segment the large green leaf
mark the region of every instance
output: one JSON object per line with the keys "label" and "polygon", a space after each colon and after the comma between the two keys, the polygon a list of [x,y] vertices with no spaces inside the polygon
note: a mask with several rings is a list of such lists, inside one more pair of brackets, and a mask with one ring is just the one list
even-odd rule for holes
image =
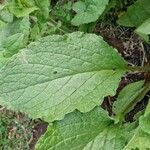
{"label": "large green leaf", "polygon": [[36,150],[111,150],[119,150],[123,149],[124,146],[127,141],[125,137],[126,133],[122,128],[117,125],[113,125],[113,121],[109,119],[107,115],[103,109],[101,108],[95,108],[95,109],[88,113],[83,114],[76,111],[72,113],[67,115],[62,121],[57,121],[50,125],[49,126],[45,135],[41,137],[36,147]]}
{"label": "large green leaf", "polygon": [[48,36],[30,44],[26,49],[20,50],[18,54],[11,58],[9,62],[0,71],[0,104],[14,110],[19,110],[25,112],[34,118],[42,118],[45,120],[50,122],[54,120],[63,118],[64,115],[77,109],[83,112],[87,112],[101,103],[104,97],[110,95],[114,95],[118,86],[121,77],[127,70],[127,65],[121,56],[100,37],[93,34],[84,34],[80,32],[74,32],[76,33],[68,34],[63,36],[59,35]]}
{"label": "large green leaf", "polygon": [[75,3],[74,2],[73,9],[76,13],[77,13],[74,18],[73,18],[71,22],[72,22],[73,25],[78,26],[83,25],[81,24],[86,24],[91,22],[95,22],[103,12],[104,11],[107,4],[108,4],[108,0],[85,0],[83,1],[79,1]]}
{"label": "large green leaf", "polygon": [[[76,111],[67,115],[66,116],[62,121],[56,121],[52,124],[50,124],[48,128],[46,133],[41,137],[36,146],[36,150],[72,150],[70,149],[77,150],[111,150],[124,150],[129,150],[134,149],[145,150],[149,148],[150,148],[150,134],[149,134],[143,130],[143,124],[140,123],[137,127],[137,122],[123,125],[114,124],[112,120],[108,117],[102,108],[97,107],[90,112],[83,114]],[[147,123],[147,127],[149,127],[148,125]]]}
{"label": "large green leaf", "polygon": [[[115,117],[116,121],[122,119],[122,116],[123,118],[126,112],[127,114],[126,110],[127,111],[126,109],[130,108],[129,107],[135,99],[140,94],[143,89],[144,83],[144,81],[137,81],[139,82],[132,83],[128,85],[124,88],[123,89],[119,94],[118,97],[113,106],[113,110],[116,115]],[[134,107],[134,106],[135,105],[131,106]],[[141,100],[140,98],[139,101]]]}

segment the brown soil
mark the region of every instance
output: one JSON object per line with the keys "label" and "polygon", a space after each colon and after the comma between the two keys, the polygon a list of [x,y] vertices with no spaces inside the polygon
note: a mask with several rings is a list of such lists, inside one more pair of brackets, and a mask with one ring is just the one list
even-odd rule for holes
{"label": "brown soil", "polygon": [[44,134],[47,128],[48,124],[48,123],[40,121],[36,122],[35,121],[35,125],[32,131],[33,133],[33,139],[30,145],[29,144],[30,150],[34,150],[35,145],[38,140],[42,134]]}

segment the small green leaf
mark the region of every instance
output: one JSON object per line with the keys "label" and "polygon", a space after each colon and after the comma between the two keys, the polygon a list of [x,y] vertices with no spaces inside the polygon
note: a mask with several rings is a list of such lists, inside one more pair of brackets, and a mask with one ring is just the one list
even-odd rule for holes
{"label": "small green leaf", "polygon": [[4,40],[2,46],[5,50],[3,53],[5,57],[10,57],[15,54],[22,48],[23,48],[23,46],[24,34],[20,33],[16,33],[18,34],[15,34],[11,36],[9,36],[9,37],[5,39],[5,42]]}
{"label": "small green leaf", "polygon": [[24,9],[21,8],[15,9],[12,11],[10,12],[13,12],[14,15],[19,18],[21,17],[25,17],[28,16],[28,15],[36,10],[38,10],[38,8],[36,7],[33,7],[29,8],[22,8]]}
{"label": "small green leaf", "polygon": [[7,4],[1,4],[0,7],[0,11],[4,9],[6,5]]}
{"label": "small green leaf", "polygon": [[149,39],[150,33],[150,6],[149,8],[150,4],[150,0],[138,0],[134,3],[136,4],[131,5],[128,9],[126,13],[125,13],[120,17],[118,21],[119,25],[127,26],[131,27],[135,27],[138,28],[134,31],[140,36],[148,43],[150,43],[150,37]]}
{"label": "small green leaf", "polygon": [[40,15],[41,13],[42,17],[43,15],[46,20],[49,16],[49,14],[50,8],[49,10],[50,5],[50,1],[48,0],[41,0],[43,1],[39,0],[34,0],[36,5],[40,10]]}
{"label": "small green leaf", "polygon": [[102,103],[104,97],[110,95],[115,95],[121,77],[127,70],[127,64],[116,51],[116,50],[111,47],[100,37],[93,34],[84,34],[80,32],[74,32],[76,33],[68,34],[63,36],[59,35],[48,36],[30,44],[27,48],[23,49],[8,62],[7,65],[0,70],[0,104],[14,110],[19,110],[25,112],[34,118],[42,118],[49,122],[63,118],[64,115],[77,109],[83,112],[88,112],[96,106]]}
{"label": "small green leaf", "polygon": [[150,0],[138,0],[134,3],[136,4],[131,5],[128,9],[126,13],[125,13],[119,18],[118,22],[120,25],[133,27],[137,27],[139,26],[146,20],[150,17]]}
{"label": "small green leaf", "polygon": [[4,57],[2,52],[0,52],[0,69],[5,65],[8,60],[9,59]]}
{"label": "small green leaf", "polygon": [[150,34],[150,18],[148,19],[134,31],[141,36],[146,42],[150,43],[150,36],[149,38]]}
{"label": "small green leaf", "polygon": [[31,6],[30,2],[24,1],[18,0],[20,1],[12,0],[9,4],[9,11],[17,17],[20,18],[20,17],[24,17],[28,16],[28,15],[36,10],[37,10],[40,9],[32,4]]}
{"label": "small green leaf", "polygon": [[29,16],[26,17],[14,20],[12,23],[8,23],[7,26],[2,30],[5,32],[7,32],[7,36],[8,36],[18,33],[22,33],[26,35],[28,35],[30,27]]}
{"label": "small green leaf", "polygon": [[27,44],[29,39],[27,38],[29,38],[30,30],[30,25],[29,16],[26,17],[24,17],[20,22],[19,29],[18,33],[19,31],[24,34],[24,38],[23,43],[24,46]]}
{"label": "small green leaf", "polygon": [[109,118],[103,109],[98,107],[96,108],[90,112],[83,114],[77,111],[74,111],[73,113],[66,115],[66,117],[61,121],[57,121],[50,125],[49,126],[45,135],[41,137],[37,145],[36,146],[36,150],[72,150],[70,149],[79,150],[110,150],[110,146],[112,150],[121,150],[125,146],[126,140],[125,136],[125,132],[122,128],[117,125],[113,125],[113,121]]}
{"label": "small green leaf", "polygon": [[[14,54],[18,51],[16,51],[13,53],[13,50],[17,49],[16,50],[20,47],[21,48],[27,44],[28,40],[29,33],[30,27],[29,17],[23,17],[25,18],[15,20],[14,22],[6,24],[6,25],[1,28],[0,29],[0,49],[2,50],[6,49],[10,52],[11,50],[11,54]],[[15,49],[14,45],[17,43],[13,43],[15,44],[13,45],[10,44],[16,41],[16,40],[19,42],[17,42],[19,46],[15,45],[17,46]],[[20,36],[20,39],[18,39],[17,40],[17,35],[18,37],[19,38]],[[19,35],[22,34],[22,36]],[[22,39],[23,36],[23,41]],[[21,42],[20,44],[18,43]]]}
{"label": "small green leaf", "polygon": [[76,13],[84,13],[86,10],[86,6],[85,2],[81,1],[79,1],[75,3],[74,2],[73,9]]}
{"label": "small green leaf", "polygon": [[127,113],[126,110],[127,107],[128,109],[128,105],[134,101],[134,100],[143,89],[144,81],[140,81],[138,82],[132,83],[128,85],[119,93],[118,97],[113,106],[113,110],[116,115],[115,117],[117,120],[115,121],[122,119],[123,116],[124,118],[124,114]]}
{"label": "small green leaf", "polygon": [[0,29],[4,27],[6,24],[6,23],[1,20],[0,21]]}
{"label": "small green leaf", "polygon": [[78,26],[89,23],[94,22],[98,19],[105,9],[106,5],[108,4],[108,0],[86,0],[84,1],[79,1],[75,3],[74,2],[73,9],[76,13],[77,13],[73,19],[72,19],[71,23],[76,26]]}
{"label": "small green leaf", "polygon": [[38,25],[39,24],[35,24],[33,27],[32,29],[31,27],[30,34],[30,40],[32,41],[36,40],[41,37],[40,34],[40,29]]}
{"label": "small green leaf", "polygon": [[5,22],[8,23],[12,22],[13,20],[13,14],[12,14],[7,10],[3,9],[5,10],[0,11],[0,19]]}

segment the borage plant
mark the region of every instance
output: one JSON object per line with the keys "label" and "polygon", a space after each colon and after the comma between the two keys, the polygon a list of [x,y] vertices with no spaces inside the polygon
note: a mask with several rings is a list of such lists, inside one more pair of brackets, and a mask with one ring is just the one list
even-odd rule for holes
{"label": "borage plant", "polygon": [[[11,110],[18,111],[28,114],[32,119],[39,118],[49,123],[47,131],[39,140],[36,146],[35,150],[111,150],[126,150],[137,149],[144,150],[150,148],[150,103],[148,103],[146,110],[139,113],[135,116],[135,122],[131,123],[125,121],[125,115],[132,110],[137,103],[138,102],[143,99],[150,89],[150,81],[149,76],[150,70],[150,66],[131,66],[120,56],[116,49],[113,48],[106,43],[101,36],[98,36],[94,34],[79,32],[68,33],[63,35],[50,35],[36,40],[35,36],[31,41],[25,38],[26,33],[30,34],[29,32],[21,33],[21,35],[19,30],[13,37],[16,41],[20,36],[21,41],[17,42],[17,49],[15,49],[15,45],[9,48],[8,39],[4,41],[3,49],[10,54],[1,66],[0,73],[0,104]],[[128,85],[122,89],[112,107],[113,115],[109,116],[107,111],[100,107],[105,96],[114,96],[115,94],[122,76],[132,72],[143,72],[147,75],[145,79]],[[87,5],[93,10],[98,11],[95,6],[96,0],[94,0],[92,5],[90,1],[84,1],[87,3],[80,1],[74,4],[74,9],[78,13],[72,21],[73,24],[78,25],[86,23],[93,22],[93,20],[87,19],[81,21],[77,19],[82,14],[88,16],[89,12],[87,10],[83,12],[77,7]],[[30,10],[35,11],[41,8],[39,7],[33,7],[30,9],[25,9],[23,13],[12,8],[11,10],[15,16],[21,15],[30,14]],[[94,21],[96,21],[104,9],[103,6],[99,13],[97,11]],[[109,1],[105,0],[104,7]],[[18,45],[22,40],[23,45]],[[29,20],[29,16],[25,19]],[[29,29],[31,27],[27,24]]]}
{"label": "borage plant", "polygon": [[[148,67],[139,67],[129,66],[125,60],[111,47],[100,37],[93,34],[86,34],[79,32],[74,32],[76,33],[67,34],[63,36],[59,35],[47,36],[32,43],[24,49],[21,50],[8,61],[0,70],[0,90],[1,94],[0,101],[1,105],[6,106],[7,108],[27,113],[31,118],[40,118],[50,123],[46,133],[39,141],[36,148],[41,150],[46,149],[105,149],[111,146],[114,149],[127,149],[146,146],[145,148],[149,147],[149,129],[150,125],[149,121],[150,113],[149,106],[144,115],[140,119],[138,124],[123,124],[124,120],[124,116],[137,102],[143,98],[146,93],[150,90],[150,83],[148,82],[140,81],[126,86],[120,93],[117,100],[114,105],[113,110],[116,115],[110,118],[104,110],[97,106],[101,104],[105,96],[114,96],[121,78],[126,72],[135,71],[142,71],[149,72],[150,68]],[[137,140],[144,140],[144,143],[140,144]],[[62,119],[62,121],[54,121]],[[148,140],[146,144],[145,140]]]}

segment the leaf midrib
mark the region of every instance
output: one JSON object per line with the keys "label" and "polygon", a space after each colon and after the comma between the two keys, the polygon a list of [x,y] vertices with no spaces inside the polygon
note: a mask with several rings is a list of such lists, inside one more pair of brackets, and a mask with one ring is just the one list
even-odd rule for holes
{"label": "leaf midrib", "polygon": [[[62,76],[57,78],[51,79],[53,80],[48,79],[40,83],[41,82],[39,82],[35,84],[30,85],[23,88],[20,88],[16,90],[12,90],[14,91],[11,90],[12,91],[8,93],[15,92],[16,91],[25,89],[29,87],[35,86],[40,84],[44,84],[50,82],[60,79],[63,79],[64,78],[73,76],[87,73],[95,73],[103,71],[111,71],[115,73],[117,70],[114,70],[116,71],[105,69],[107,70],[96,70],[94,71],[80,72],[68,75]],[[7,84],[14,82],[14,81],[9,82],[11,81],[7,82],[6,81],[3,83],[9,83]],[[120,71],[124,72],[126,70],[124,69],[120,69]],[[13,74],[12,75],[22,74],[23,72],[19,73]],[[26,74],[31,74],[31,75],[35,73],[28,73]],[[2,87],[3,82],[1,85]]]}

